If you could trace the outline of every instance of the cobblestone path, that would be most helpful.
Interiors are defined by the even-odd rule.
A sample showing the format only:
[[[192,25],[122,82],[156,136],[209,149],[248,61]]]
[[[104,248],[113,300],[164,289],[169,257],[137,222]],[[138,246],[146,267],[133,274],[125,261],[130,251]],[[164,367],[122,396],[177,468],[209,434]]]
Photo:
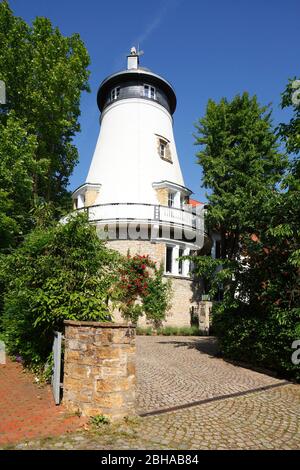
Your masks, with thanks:
[[[176,337],[150,336],[148,337],[137,337],[137,406],[140,413],[172,407],[223,396],[249,391],[282,383],[282,381],[264,374],[260,373],[231,364],[215,356],[217,350],[216,341],[211,337]]]
[[[19,444],[16,448],[23,449],[93,449],[97,450],[124,449],[252,449],[300,449],[300,386],[288,384],[264,391],[253,393],[235,398],[229,398],[202,405],[194,406],[187,409],[141,418],[131,423],[105,426],[97,432],[83,432],[71,435]]]
[[[79,430],[70,434],[65,431],[74,431],[82,421],[78,418],[65,416],[62,408],[51,404],[49,389],[39,390],[27,374],[22,375],[20,366],[10,363],[10,377],[6,377],[9,369],[2,369],[2,379],[0,383],[1,419],[6,433],[11,432],[10,440],[1,440],[0,446],[21,449],[96,449],[100,450],[121,449],[300,449],[300,386],[228,363],[215,356],[216,346],[213,338],[161,337],[137,337],[137,371],[138,409],[144,416],[119,423],[103,426],[96,430]],[[10,432],[7,426],[9,419],[13,425]],[[178,409],[171,411],[164,411],[174,407]],[[28,433],[20,432],[22,426]],[[35,405],[30,401],[35,397]],[[35,417],[31,420],[32,410]],[[19,441],[16,445],[16,435]]]

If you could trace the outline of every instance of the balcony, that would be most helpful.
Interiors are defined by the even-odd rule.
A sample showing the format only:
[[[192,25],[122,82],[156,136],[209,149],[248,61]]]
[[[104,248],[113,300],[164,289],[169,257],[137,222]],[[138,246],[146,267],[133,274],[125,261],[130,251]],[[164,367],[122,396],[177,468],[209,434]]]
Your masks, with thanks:
[[[168,224],[180,226],[183,226],[192,230],[198,230],[203,231],[203,214],[201,210],[197,213],[192,212],[190,205],[183,209],[158,205],[131,203],[114,203],[110,204],[95,205],[80,209],[77,211],[87,211],[89,220],[91,222],[103,222],[107,223],[115,221],[124,222],[136,221],[140,223],[146,222],[153,224]]]

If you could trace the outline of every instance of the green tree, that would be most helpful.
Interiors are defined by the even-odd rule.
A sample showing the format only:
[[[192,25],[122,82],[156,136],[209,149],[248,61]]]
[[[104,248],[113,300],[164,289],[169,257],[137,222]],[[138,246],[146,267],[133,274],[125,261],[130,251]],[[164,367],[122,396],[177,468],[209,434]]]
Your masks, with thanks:
[[[272,127],[269,107],[259,105],[256,98],[245,93],[235,97],[231,102],[224,98],[218,104],[211,100],[208,103],[205,117],[196,124],[196,142],[201,148],[197,155],[198,163],[203,167],[203,186],[210,190],[208,197],[209,203],[206,220],[209,230],[217,230],[221,236],[221,258],[235,259],[241,255],[241,235],[252,233],[255,227],[255,222],[260,210],[261,205],[276,189],[276,185],[281,181],[282,175],[286,167],[286,158],[278,152],[277,140]]]
[[[73,136],[80,130],[78,119],[80,114],[80,92],[89,90],[87,81],[89,74],[87,67],[89,63],[89,56],[78,34],[65,38],[57,28],[53,28],[49,19],[40,17],[36,18],[30,26],[22,19],[13,15],[8,3],[4,0],[0,4],[0,79],[6,83],[7,101],[0,114],[0,121],[4,130],[12,110],[20,121],[29,136],[34,136],[36,144],[34,155],[36,162],[41,162],[43,172],[38,164],[31,166],[29,175],[32,180],[32,192],[34,197],[54,202],[56,207],[68,205],[70,200],[67,190],[69,178],[78,160],[78,151],[72,143]]]
[[[222,243],[222,257],[218,264],[226,269],[213,271],[214,264],[205,259],[198,263],[198,271],[211,276],[212,293],[219,281],[225,285],[224,301],[214,306],[213,323],[223,353],[228,357],[261,365],[300,378],[298,367],[291,362],[292,343],[300,335],[299,278],[299,180],[297,176],[297,158],[288,159],[279,153],[277,147],[278,136],[272,128],[269,111],[258,104],[256,99],[246,95],[235,97],[231,103],[224,99],[218,104],[209,101],[206,117],[199,121],[197,143],[204,146],[197,156],[204,172],[204,185],[211,190],[207,217],[209,229],[220,232]],[[295,132],[298,109],[290,124],[281,127],[281,137],[287,142],[287,149],[295,152],[297,139]],[[288,102],[284,94],[283,105]]]
[[[279,136],[285,144],[290,158],[289,165],[289,171],[285,179],[284,184],[285,191],[282,197],[283,210],[284,218],[278,226],[276,233],[282,237],[286,236],[289,240],[292,253],[290,258],[291,264],[299,268],[299,277],[300,275],[300,183],[300,88],[300,80],[291,79],[282,95],[281,107],[284,108],[291,107],[293,113],[289,123],[282,123],[279,127]]]
[[[282,123],[279,127],[279,134],[286,146],[287,151],[293,159],[293,161],[298,168],[299,164],[300,140],[300,80],[295,77],[292,79],[290,79],[282,95],[281,104],[282,108],[286,108],[291,107],[293,114],[289,122],[287,123]],[[299,172],[298,177],[299,179]]]
[[[0,174],[1,178],[0,199],[0,249],[6,248],[10,246],[14,246],[16,241],[20,240],[24,234],[28,231],[31,225],[31,221],[29,211],[33,206],[33,175],[43,171],[42,161],[37,163],[35,155],[37,144],[35,136],[27,132],[26,127],[26,122],[16,118],[15,113],[11,112],[7,116],[5,125],[0,123]]]

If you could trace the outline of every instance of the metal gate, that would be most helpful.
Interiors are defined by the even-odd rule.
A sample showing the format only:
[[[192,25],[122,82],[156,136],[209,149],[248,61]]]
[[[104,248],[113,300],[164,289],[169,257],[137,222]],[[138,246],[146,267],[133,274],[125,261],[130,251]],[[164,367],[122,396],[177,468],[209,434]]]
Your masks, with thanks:
[[[52,351],[53,353],[53,365],[51,383],[54,400],[56,405],[60,405],[61,391],[61,386],[62,388],[61,379],[61,362],[62,344],[63,336],[61,332],[54,332],[54,338]]]

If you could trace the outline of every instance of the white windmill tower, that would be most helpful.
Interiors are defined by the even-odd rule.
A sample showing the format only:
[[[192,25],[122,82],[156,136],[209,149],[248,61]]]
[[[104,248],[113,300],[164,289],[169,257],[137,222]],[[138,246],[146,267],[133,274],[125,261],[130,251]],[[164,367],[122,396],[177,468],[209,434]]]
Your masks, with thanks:
[[[190,303],[193,296],[191,289],[192,280],[189,276],[189,262],[177,260],[179,256],[187,254],[202,247],[203,241],[202,215],[198,204],[197,211],[189,205],[191,191],[185,186],[178,158],[173,131],[173,116],[176,106],[176,95],[170,83],[162,77],[139,65],[139,54],[133,46],[127,58],[127,69],[109,76],[100,84],[97,97],[98,106],[101,113],[100,132],[86,182],[73,193],[74,205],[76,209],[87,208],[91,222],[96,224],[99,229],[104,228],[109,230],[109,245],[125,254],[129,249],[132,253],[149,254],[153,259],[164,263],[166,276],[173,277],[175,297],[169,324],[189,325],[189,313]]]

